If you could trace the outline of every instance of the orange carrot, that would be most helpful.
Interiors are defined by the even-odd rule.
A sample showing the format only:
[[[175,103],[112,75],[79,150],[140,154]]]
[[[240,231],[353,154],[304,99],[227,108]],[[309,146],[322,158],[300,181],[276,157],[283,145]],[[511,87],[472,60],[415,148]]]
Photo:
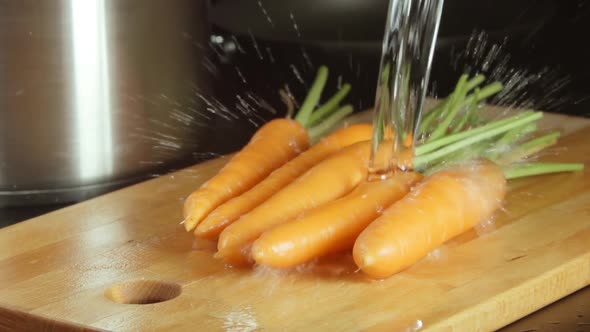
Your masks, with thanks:
[[[303,217],[278,226],[266,232],[252,244],[252,256],[257,264],[278,268],[289,268],[307,262],[318,257],[352,248],[356,239],[366,226],[378,217],[382,210],[403,197],[415,182],[419,181],[421,177],[418,173],[406,172],[399,172],[389,179],[362,183],[349,194],[341,198],[309,211]]]
[[[242,265],[249,262],[249,247],[261,234],[270,228],[295,218],[301,213],[343,196],[352,190],[366,177],[370,150],[370,141],[363,141],[345,148],[310,169],[305,173],[257,207],[230,225],[221,232],[219,239],[217,256],[222,258],[231,264]]]
[[[438,172],[422,181],[411,193],[392,205],[362,232],[354,244],[353,257],[358,267],[369,276],[376,278],[386,278],[412,265],[448,240],[472,228],[479,222],[491,216],[495,210],[499,208],[506,191],[506,182],[501,168],[492,162],[485,160],[479,160],[474,162]]]
[[[192,231],[203,218],[215,208],[229,199],[241,194],[259,182],[273,171],[294,157],[309,146],[309,138],[306,128],[295,120],[283,118],[270,121],[258,129],[247,145],[238,152],[216,175],[191,194],[186,200],[184,207],[185,227],[187,231]]]
[[[361,141],[370,140],[372,133],[372,126],[368,124],[356,124],[336,131],[319,142],[278,169],[274,171],[267,177],[248,191],[231,199],[214,210],[197,226],[195,233],[198,237],[213,239],[218,237],[222,230],[239,218],[259,205],[313,166],[344,147]]]

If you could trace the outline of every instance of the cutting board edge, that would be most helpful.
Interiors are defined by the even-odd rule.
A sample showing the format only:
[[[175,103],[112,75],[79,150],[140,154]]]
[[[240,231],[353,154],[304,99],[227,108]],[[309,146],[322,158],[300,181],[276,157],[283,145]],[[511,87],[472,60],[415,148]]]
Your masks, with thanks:
[[[39,314],[34,314],[24,309],[20,308],[4,303],[0,303],[0,326],[0,331],[7,327],[7,331],[54,331],[56,330],[66,332],[109,332],[107,331],[93,326],[60,319]]]
[[[503,311],[508,314],[501,319],[497,316],[486,317],[489,323],[485,325],[485,329],[497,330],[517,321],[522,318],[547,306],[562,299],[567,296],[590,285],[590,252],[586,252],[575,259],[570,260],[565,263],[545,272],[541,278],[529,278],[522,281],[519,285],[499,293],[469,309],[448,317],[444,322],[438,322],[428,327],[423,331],[446,331],[458,326],[463,328],[474,324],[473,316],[478,312],[496,312]],[[544,295],[543,301],[532,301],[526,302],[526,307],[521,310],[509,310],[523,302],[517,300],[527,296],[536,296],[540,294]],[[568,285],[567,289],[553,287],[548,290],[547,284],[555,284],[557,283]],[[474,331],[480,330],[482,326],[472,326]],[[580,265],[585,268],[580,272]]]

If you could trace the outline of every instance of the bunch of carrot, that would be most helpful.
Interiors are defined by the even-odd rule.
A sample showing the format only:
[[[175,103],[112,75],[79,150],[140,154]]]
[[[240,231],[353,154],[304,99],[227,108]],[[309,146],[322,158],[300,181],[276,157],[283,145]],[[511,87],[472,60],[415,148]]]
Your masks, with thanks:
[[[352,250],[354,259],[359,268],[371,277],[381,278],[390,276],[410,266],[448,240],[470,229],[491,215],[502,205],[508,179],[547,173],[581,170],[582,164],[529,163],[521,161],[557,142],[558,132],[526,140],[536,129],[536,122],[543,116],[541,112],[529,111],[487,123],[478,111],[482,101],[503,89],[499,82],[479,89],[485,78],[462,76],[452,94],[427,113],[420,127],[413,172],[396,172],[389,180],[367,181],[371,143],[372,127],[367,124],[358,124],[336,130],[315,143],[317,138],[352,111],[352,106],[339,106],[351,87],[347,85],[320,107],[316,107],[327,79],[327,68],[321,67],[309,93],[295,119],[273,120],[258,130],[247,145],[241,150],[217,174],[188,197],[185,204],[185,228],[200,237],[218,240],[218,257],[233,265],[248,265],[253,263],[278,268],[289,268],[332,253]]]

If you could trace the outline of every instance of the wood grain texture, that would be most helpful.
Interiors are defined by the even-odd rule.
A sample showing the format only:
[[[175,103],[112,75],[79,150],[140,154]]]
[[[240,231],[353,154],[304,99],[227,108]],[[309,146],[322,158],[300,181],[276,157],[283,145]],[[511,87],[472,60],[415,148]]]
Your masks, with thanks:
[[[293,272],[280,272],[262,269],[234,269],[226,267],[213,257],[216,244],[195,239],[181,227],[183,198],[222,166],[228,158],[221,158],[179,171],[20,223],[0,230],[0,330],[102,330],[125,331],[173,330],[208,331],[359,331],[392,331],[421,326],[424,331],[487,331],[497,329],[581,288],[590,284],[590,175],[585,173],[555,174],[512,181],[504,210],[498,213],[494,223],[462,235],[446,244],[429,257],[407,270],[386,280],[374,282],[356,271],[350,256],[336,256]],[[590,163],[590,120],[548,114],[543,121],[543,128],[557,128],[564,132],[559,144],[542,155],[542,160]],[[169,301],[147,304],[124,304],[110,300],[140,302],[131,292],[138,290],[153,302],[171,296]],[[367,121],[365,114],[352,118],[350,122]],[[141,287],[128,287],[126,283],[142,280]],[[176,296],[174,284],[181,285],[181,294]],[[166,282],[162,289],[152,280]]]

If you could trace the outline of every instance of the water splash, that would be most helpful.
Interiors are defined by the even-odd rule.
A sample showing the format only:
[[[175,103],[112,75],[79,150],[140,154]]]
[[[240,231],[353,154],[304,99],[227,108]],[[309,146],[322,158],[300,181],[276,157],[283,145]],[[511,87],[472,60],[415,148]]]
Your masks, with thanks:
[[[218,96],[202,86],[196,81],[186,81],[186,87],[173,91],[162,91],[152,94],[138,94],[128,96],[129,102],[137,103],[137,109],[145,109],[147,113],[137,112],[130,115],[138,125],[131,129],[129,135],[142,142],[147,154],[145,159],[139,162],[143,167],[152,169],[151,176],[160,176],[173,170],[166,163],[178,159],[181,154],[199,162],[217,157],[219,153],[211,151],[203,151],[207,144],[188,132],[214,131],[218,128],[235,126],[240,122],[240,130],[247,134],[251,127],[258,128],[270,118],[277,115],[286,109],[280,102],[279,89],[283,86],[283,91],[297,108],[297,96],[304,94],[307,87],[306,80],[315,73],[312,57],[304,47],[299,47],[301,60],[286,64],[274,48],[261,42],[249,28],[246,35],[239,37],[230,33],[212,34],[205,42],[199,42],[196,37],[185,31],[179,31],[179,37],[196,48],[204,51],[198,69],[223,86],[223,94]],[[261,86],[252,75],[248,64],[250,60],[266,60],[269,72],[269,80]],[[269,24],[274,27],[275,23],[268,11],[263,0],[257,0],[257,5]],[[301,29],[292,12],[289,16],[296,35],[301,37]],[[302,84],[291,92],[289,85],[294,81]],[[339,84],[342,85],[343,78],[339,77]]]
[[[202,61],[201,64],[213,77],[218,78],[221,76],[217,67],[209,57],[204,57],[203,59],[203,63]]]
[[[564,74],[559,67],[544,66],[540,68],[524,68],[520,65],[515,64],[512,55],[507,51],[509,39],[505,38],[499,42],[492,42],[488,34],[483,31],[474,31],[471,35],[465,48],[458,52],[453,48],[451,52],[451,66],[455,69],[471,75],[482,74],[486,76],[488,82],[498,81],[504,83],[505,89],[490,99],[489,103],[505,107],[509,109],[532,109],[548,111],[558,111],[568,104],[577,101],[570,92],[570,86],[572,82],[570,75]]]
[[[264,99],[256,95],[251,92],[247,92],[249,93],[246,93],[247,98],[249,99],[262,109],[266,110],[272,114],[277,114],[277,110],[273,107]]]
[[[213,115],[221,117],[226,120],[231,121],[231,116],[234,114],[231,112],[219,102],[218,104],[214,98],[208,98],[204,95],[198,91],[195,91],[195,95],[205,103],[206,105],[205,109]]]
[[[241,53],[244,54],[246,54],[246,52],[239,41],[235,35],[231,35],[231,37],[230,37],[232,41],[235,45],[237,50]]]
[[[269,59],[271,63],[275,63],[276,62],[271,49],[270,47],[266,47],[266,51],[269,57]]]
[[[264,60],[264,58],[262,53],[257,42],[257,41],[252,32],[251,29],[248,29],[248,33],[251,39],[252,46],[253,46],[260,60]]]
[[[265,17],[268,23],[274,28],[274,24],[266,9],[263,4],[261,0],[258,0],[257,2],[258,6]]]
[[[303,57],[304,61],[309,69],[311,69],[315,68],[311,60],[309,55],[305,49],[306,48],[301,47],[301,53]]]
[[[219,157],[221,156],[221,154],[213,152],[193,152],[192,155],[198,158],[205,159],[209,159]],[[195,170],[187,170],[187,172],[193,171]]]
[[[289,16],[292,23],[293,28],[298,38],[300,38],[302,37],[301,32],[299,26],[296,21],[293,13],[291,11],[289,15]]]
[[[263,122],[264,118],[258,114],[257,110],[248,102],[245,98],[238,94],[236,97],[238,101],[236,104],[236,108],[245,115],[249,117],[249,119],[254,120],[253,118],[255,118]]]
[[[241,81],[245,84],[247,84],[247,82],[243,74],[240,69],[236,66],[235,68],[236,72],[238,75]]]
[[[291,70],[297,79],[302,85],[306,85],[305,81],[304,81],[303,77],[297,68],[294,64],[292,64],[289,66]]]

